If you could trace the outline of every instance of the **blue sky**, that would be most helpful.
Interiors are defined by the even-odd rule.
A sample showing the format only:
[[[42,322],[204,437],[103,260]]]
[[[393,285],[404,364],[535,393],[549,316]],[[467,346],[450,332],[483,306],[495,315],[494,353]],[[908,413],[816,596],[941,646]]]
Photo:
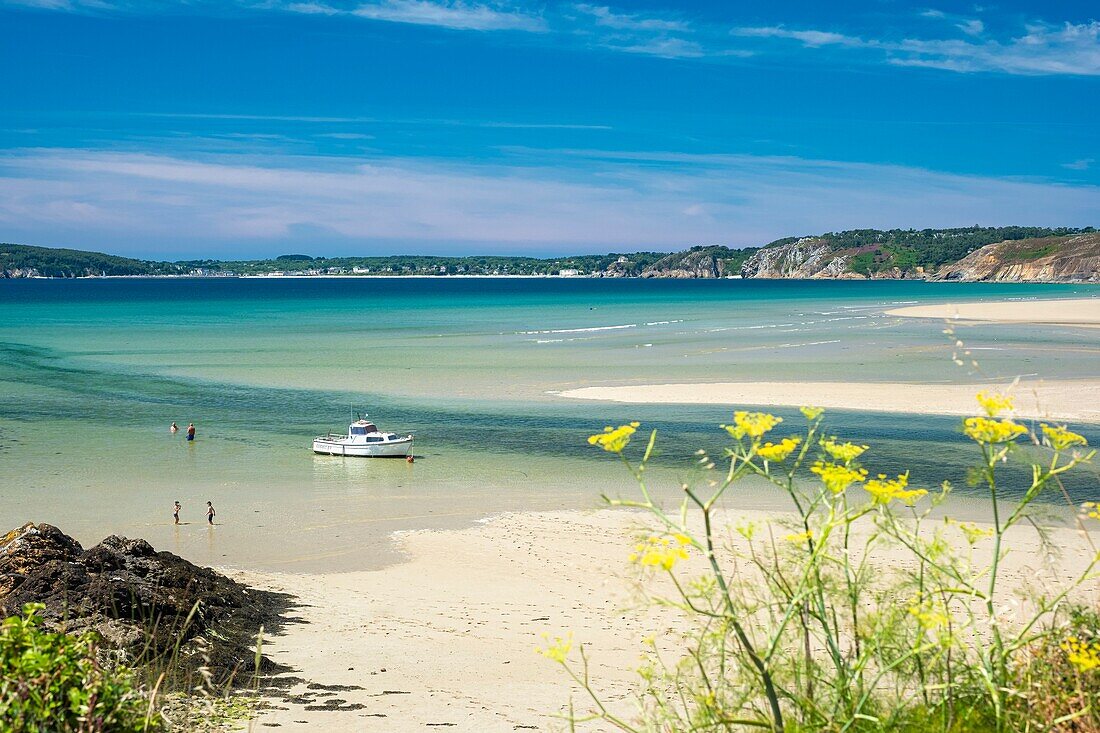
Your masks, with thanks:
[[[97,249],[130,255],[173,258],[255,256],[280,254],[485,253],[547,254],[680,248],[697,244],[755,245],[783,236],[862,227],[931,227],[979,224],[1100,225],[1100,11],[1094,3],[793,2],[778,4],[657,0],[616,4],[493,0],[0,0],[0,241]]]

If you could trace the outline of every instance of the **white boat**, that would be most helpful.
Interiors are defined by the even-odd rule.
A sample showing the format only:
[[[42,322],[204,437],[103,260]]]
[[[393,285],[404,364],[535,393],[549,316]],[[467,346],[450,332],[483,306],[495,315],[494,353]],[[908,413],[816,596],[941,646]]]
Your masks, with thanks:
[[[360,419],[350,424],[347,435],[332,433],[314,438],[312,446],[314,453],[339,456],[370,457],[408,457],[412,451],[413,435],[400,436],[395,433],[381,432],[374,423],[365,419]]]

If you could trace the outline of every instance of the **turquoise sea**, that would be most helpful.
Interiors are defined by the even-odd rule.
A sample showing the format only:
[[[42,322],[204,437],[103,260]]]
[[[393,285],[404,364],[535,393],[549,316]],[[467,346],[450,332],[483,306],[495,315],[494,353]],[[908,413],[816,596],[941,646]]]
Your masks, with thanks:
[[[720,448],[728,407],[645,406],[569,401],[552,393],[577,386],[677,381],[790,380],[969,382],[973,376],[952,364],[942,322],[886,317],[883,311],[898,305],[969,300],[1100,296],[1097,287],[1058,285],[932,284],[920,282],[397,278],[219,279],[0,280],[0,531],[28,521],[53,522],[88,544],[114,532],[137,536],[202,563],[302,571],[361,568],[393,560],[387,539],[392,531],[454,526],[500,511],[596,507],[600,492],[630,492],[621,467],[585,443],[586,435],[633,418],[659,430],[661,453],[654,479],[670,489],[690,474],[690,455],[697,447]],[[951,478],[965,495],[966,470],[974,455],[953,418],[834,411],[829,422],[838,435],[874,445],[867,463],[884,472],[912,469],[914,482],[929,485]],[[1100,378],[1100,332],[1084,328],[987,324],[961,327],[959,332],[989,377]],[[366,411],[385,429],[416,432],[416,463],[314,457],[308,447],[312,435],[345,429],[354,410]],[[1096,469],[1091,468],[1069,487],[1077,500],[1100,499]],[[778,507],[780,498],[759,486],[746,491],[745,506]],[[170,423],[196,422],[199,437],[192,445],[167,430]],[[217,506],[219,526],[207,528],[202,510],[208,499]],[[170,524],[174,499],[184,503],[183,526]],[[1091,442],[1100,444],[1100,426],[1083,426]],[[961,502],[980,513],[982,501]],[[794,423],[796,411],[776,410]]]

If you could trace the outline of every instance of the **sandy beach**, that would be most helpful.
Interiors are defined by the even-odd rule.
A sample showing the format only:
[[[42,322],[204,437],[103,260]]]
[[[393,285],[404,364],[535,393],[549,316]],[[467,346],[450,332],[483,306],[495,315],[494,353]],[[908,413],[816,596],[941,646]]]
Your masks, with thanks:
[[[978,302],[911,306],[887,310],[885,315],[919,318],[1006,323],[1019,323],[1100,327],[1100,297],[1095,298],[1036,300],[996,302]]]
[[[949,384],[826,382],[749,382],[683,383],[587,387],[562,391],[559,395],[567,398],[641,404],[701,404],[788,407],[814,405],[830,409],[919,414],[974,415],[977,407],[974,397],[979,390],[1006,391],[1015,396],[1018,417],[1077,422],[1100,422],[1100,379],[1054,381],[1025,381],[1012,387],[1008,384]]]
[[[593,675],[613,701],[629,693],[644,636],[672,627],[676,618],[670,611],[632,611],[631,585],[624,577],[632,536],[644,514],[621,511],[504,514],[463,530],[403,532],[393,538],[408,560],[378,571],[311,575],[232,572],[233,577],[254,586],[292,593],[302,605],[293,612],[305,623],[288,625],[285,634],[268,640],[264,653],[296,670],[288,675],[303,679],[288,690],[298,701],[273,700],[274,708],[252,722],[252,731],[277,725],[280,729],[339,731],[403,731],[435,726],[465,731],[548,730],[561,725],[552,716],[565,708],[571,693],[581,702],[560,667],[534,652],[545,643],[541,634],[572,634],[589,648]]]
[[[437,727],[468,731],[560,730],[564,724],[553,716],[564,709],[572,695],[578,711],[587,710],[586,701],[558,666],[534,653],[543,633],[569,633],[589,651],[594,686],[621,711],[633,710],[631,694],[643,638],[654,633],[671,645],[673,631],[683,623],[674,611],[640,609],[634,598],[626,556],[647,515],[619,510],[505,514],[461,530],[404,533],[394,538],[409,560],[377,571],[312,575],[232,573],[240,581],[297,595],[301,605],[295,612],[302,623],[289,623],[282,635],[267,640],[265,652],[292,669],[289,696],[271,699],[272,708],[250,723],[251,730],[406,731]],[[1020,529],[1005,560],[1006,586],[1068,578],[1088,560],[1087,546],[1075,529],[1053,529],[1053,546],[1067,548],[1062,558],[1043,557],[1032,529]],[[767,519],[762,512],[740,511],[723,522]],[[882,550],[884,563],[894,564],[890,550]]]

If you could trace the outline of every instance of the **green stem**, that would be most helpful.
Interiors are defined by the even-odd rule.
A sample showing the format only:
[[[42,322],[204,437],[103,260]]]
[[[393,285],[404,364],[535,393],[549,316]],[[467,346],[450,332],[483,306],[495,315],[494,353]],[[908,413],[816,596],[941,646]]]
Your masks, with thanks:
[[[991,653],[991,689],[993,699],[996,727],[998,733],[1004,729],[1004,694],[1007,670],[1004,654],[1004,646],[997,620],[994,601],[1004,530],[1001,523],[996,486],[995,465],[996,457],[984,443],[982,449],[986,462],[986,479],[992,503],[994,531],[994,543],[985,606],[993,637],[993,649]]]
[[[709,565],[722,593],[730,622],[735,634],[761,678],[770,709],[775,731],[779,733],[784,730],[783,715],[772,676],[765,662],[759,655],[740,622],[736,619],[736,611],[728,585],[716,557],[714,549],[710,507],[689,490],[687,495],[702,509],[705,528],[706,553]]]

